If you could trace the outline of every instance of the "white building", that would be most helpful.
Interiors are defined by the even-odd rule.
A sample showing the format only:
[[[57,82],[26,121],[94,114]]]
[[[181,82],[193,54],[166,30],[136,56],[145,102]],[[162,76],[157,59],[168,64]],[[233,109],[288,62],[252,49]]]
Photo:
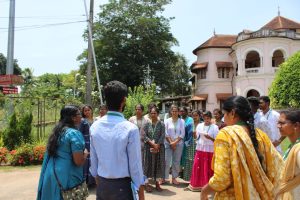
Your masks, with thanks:
[[[234,95],[241,95],[246,97],[251,96],[256,96],[267,95],[277,69],[281,63],[296,52],[300,50],[300,23],[288,19],[281,16],[277,16],[259,30],[255,31],[244,30],[237,35],[215,35],[199,46],[193,52],[197,57],[197,61],[192,64],[191,69],[193,76],[191,80],[193,84],[193,89],[191,101],[194,108],[208,110],[212,111],[213,109],[222,107],[222,102],[228,97]]]

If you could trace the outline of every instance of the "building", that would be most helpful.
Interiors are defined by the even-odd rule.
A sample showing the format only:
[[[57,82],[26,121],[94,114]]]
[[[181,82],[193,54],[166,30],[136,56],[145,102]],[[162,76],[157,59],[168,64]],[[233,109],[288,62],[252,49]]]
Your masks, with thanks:
[[[232,95],[251,96],[256,96],[267,95],[272,82],[280,64],[296,52],[300,50],[300,23],[299,23],[278,15],[257,31],[244,30],[237,35],[223,35],[215,34],[205,42],[195,49],[193,53],[197,56],[197,60],[191,66],[191,72],[194,74],[191,80],[193,87],[191,102],[194,108],[213,111],[212,110],[216,108],[222,108],[222,104],[225,99]]]

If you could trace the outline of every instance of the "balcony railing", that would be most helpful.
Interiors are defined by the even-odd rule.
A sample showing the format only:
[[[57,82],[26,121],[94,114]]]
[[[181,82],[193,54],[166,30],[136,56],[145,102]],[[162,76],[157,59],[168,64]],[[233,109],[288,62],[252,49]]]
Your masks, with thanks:
[[[270,29],[263,29],[253,32],[243,32],[239,33],[238,37],[237,38],[237,42],[248,39],[264,37],[282,37],[294,39],[300,39],[300,33],[298,33],[292,30],[279,31],[275,31]]]
[[[256,74],[260,73],[260,68],[247,68],[249,69],[245,69],[247,75],[248,74]]]

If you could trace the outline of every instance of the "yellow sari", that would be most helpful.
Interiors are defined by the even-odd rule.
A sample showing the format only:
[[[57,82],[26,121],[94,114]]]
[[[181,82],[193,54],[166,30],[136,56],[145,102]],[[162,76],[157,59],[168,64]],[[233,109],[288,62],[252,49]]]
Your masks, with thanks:
[[[215,199],[229,200],[233,199],[244,200],[256,199],[254,200],[265,199],[274,199],[275,188],[277,188],[280,181],[280,175],[283,169],[284,164],[280,154],[277,151],[266,134],[259,129],[256,129],[256,135],[259,145],[259,150],[263,157],[262,165],[261,165],[254,148],[251,140],[248,134],[242,126],[236,125],[232,126],[228,126],[219,131],[214,144],[214,154],[212,168],[214,171],[214,176],[210,179],[209,184],[216,191]]]

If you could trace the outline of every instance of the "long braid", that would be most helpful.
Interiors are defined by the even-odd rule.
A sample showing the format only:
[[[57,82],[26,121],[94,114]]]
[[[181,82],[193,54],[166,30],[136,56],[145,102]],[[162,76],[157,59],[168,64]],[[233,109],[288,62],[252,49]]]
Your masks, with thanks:
[[[262,166],[263,157],[259,151],[259,146],[258,141],[256,137],[256,131],[254,125],[254,117],[252,113],[250,111],[249,116],[247,123],[247,124],[249,128],[250,133],[250,137],[256,153],[261,164]]]

